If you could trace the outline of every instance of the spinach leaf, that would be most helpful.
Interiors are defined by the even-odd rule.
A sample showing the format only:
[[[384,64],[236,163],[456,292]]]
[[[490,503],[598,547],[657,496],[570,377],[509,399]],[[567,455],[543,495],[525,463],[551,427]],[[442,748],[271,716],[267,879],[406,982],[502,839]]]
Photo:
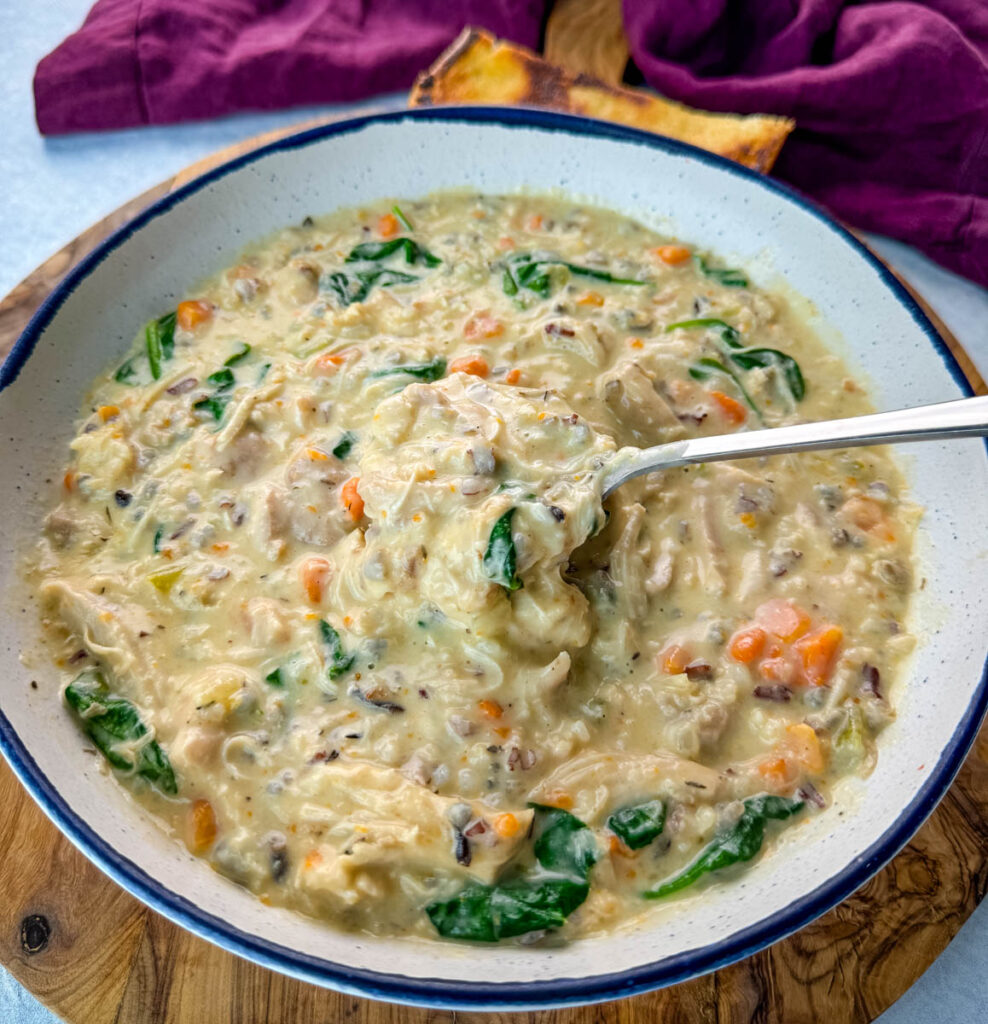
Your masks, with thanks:
[[[805,382],[798,363],[791,357],[779,350],[767,348],[745,348],[740,340],[740,332],[719,318],[701,318],[672,323],[665,328],[666,334],[678,328],[718,328],[721,340],[728,346],[724,356],[744,371],[759,367],[768,367],[778,369],[795,402],[801,401],[805,395]],[[745,395],[748,404],[755,408],[749,396]],[[696,376],[691,369],[691,374],[698,379],[706,379]]]
[[[162,371],[161,364],[163,360],[172,358],[174,350],[174,337],[176,322],[176,313],[172,312],[150,322],[145,326],[145,346],[152,378],[156,380],[160,378]]]
[[[320,620],[320,630],[322,639],[329,649],[329,658],[330,662],[328,672],[329,678],[334,681],[351,669],[355,661],[355,656],[345,654],[339,634],[326,620]]]
[[[656,799],[636,805],[628,806],[615,811],[608,819],[607,826],[629,849],[638,850],[648,845],[661,834],[664,828],[666,811],[662,801]]]
[[[383,267],[358,271],[351,275],[341,271],[334,272],[324,276],[320,283],[321,287],[332,292],[343,307],[354,303],[364,301],[376,283],[384,287],[398,284],[408,283],[420,280],[417,276]]]
[[[508,258],[502,276],[502,288],[506,295],[515,296],[522,287],[542,298],[547,298],[551,291],[550,267],[563,266],[576,276],[583,276],[610,283],[633,286],[641,286],[648,283],[640,280],[617,277],[608,272],[571,263],[554,256],[528,253],[519,253]]]
[[[483,569],[487,576],[510,592],[522,588],[523,584],[516,574],[517,554],[511,531],[511,521],[516,510],[512,506],[496,522],[491,531],[487,548],[483,557]]]
[[[726,376],[733,381],[749,406],[761,420],[761,413],[757,406],[742,384],[738,376],[730,369],[720,361],[709,357],[705,357],[700,359],[688,369],[690,376],[697,380],[706,380],[715,374],[720,374]]]
[[[246,343],[241,343],[241,348],[227,359],[224,363],[224,366],[229,367],[236,365],[246,358],[250,354],[252,347]]]
[[[682,890],[692,884],[703,875],[737,863],[749,861],[759,852],[763,844],[766,825],[771,820],[783,820],[799,812],[804,802],[771,795],[761,795],[744,800],[744,809],[740,818],[735,824],[714,838],[695,860],[683,871],[669,880],[642,894],[646,899],[658,899]]]
[[[94,668],[81,673],[65,690],[65,700],[78,717],[83,729],[111,764],[121,770],[132,771],[145,778],[164,793],[175,794],[178,788],[167,754],[153,738],[135,748],[130,745],[146,736],[148,731],[135,707],[127,700],[112,695],[101,672]]]
[[[343,460],[348,456],[357,440],[357,435],[347,429],[341,436],[338,442],[331,450],[333,455],[338,459]]]
[[[136,371],[134,365],[135,357],[125,361],[117,370],[114,375],[114,379],[118,382],[123,383],[129,383],[136,375]]]
[[[589,874],[597,859],[596,841],[593,834],[584,823],[567,812],[556,808],[533,804],[538,834],[533,849],[539,868],[514,879],[489,885],[471,882],[451,899],[430,904],[425,911],[442,937],[488,942],[541,930],[561,927],[568,915],[584,902],[589,892]]]
[[[205,380],[216,388],[213,395],[200,399],[193,403],[193,409],[200,409],[210,413],[215,421],[219,422],[222,418],[226,407],[232,398],[232,390],[235,385],[235,378],[232,370],[224,368],[209,375]]]
[[[732,347],[740,348],[739,331],[719,318],[702,318],[681,321],[668,325],[665,329],[665,334],[679,328],[687,329],[698,328],[720,328],[720,338],[727,344]]]
[[[282,668],[280,666],[265,676],[265,681],[274,688],[284,688],[285,684],[285,680],[283,675]]]
[[[746,288],[749,284],[748,279],[740,269],[720,268],[714,268],[709,266],[703,256],[695,255],[694,260],[699,270],[706,276],[725,286]]]
[[[373,372],[370,376],[376,378],[400,374],[405,374],[431,383],[443,377],[446,371],[447,363],[445,357],[437,356],[428,362],[417,364],[407,364],[381,369]]]
[[[165,529],[163,525],[159,525],[155,530],[152,542],[152,549],[154,553],[160,553],[160,543],[164,534]]]
[[[778,350],[767,348],[744,348],[729,353],[730,359],[741,368],[747,370],[757,367],[778,368],[787,387],[795,401],[801,401],[805,395],[805,382],[798,363],[791,357]]]
[[[384,259],[401,250],[405,257],[405,262],[410,265],[420,264],[432,268],[440,265],[442,261],[423,246],[406,236],[385,241],[362,243],[353,248],[346,258],[345,263],[365,261],[378,261]]]
[[[407,230],[410,231],[414,230],[413,226],[409,220],[404,214],[398,205],[395,205],[391,208],[393,213]]]

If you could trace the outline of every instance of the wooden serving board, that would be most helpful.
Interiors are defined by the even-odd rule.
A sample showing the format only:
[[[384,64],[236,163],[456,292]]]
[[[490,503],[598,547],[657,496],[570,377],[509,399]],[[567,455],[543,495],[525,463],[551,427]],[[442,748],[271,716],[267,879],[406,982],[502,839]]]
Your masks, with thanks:
[[[511,1019],[517,1024],[691,1024],[700,1020],[712,1024],[815,1024],[819,1021],[870,1022],[893,1002],[932,964],[979,902],[988,887],[988,726],[984,728],[947,796],[912,841],[883,871],[838,907],[793,936],[737,964],[670,989],[596,1007],[529,1014],[492,1014],[416,1010],[344,996],[287,978],[228,954],[171,924],[117,887],[68,842],[26,794],[4,761],[0,767],[0,960],[27,989],[71,1024],[336,1024],[490,1024]],[[286,133],[288,129],[233,146],[143,193],[79,236],[32,273],[0,303],[0,361],[37,307],[64,274],[101,240],[144,207],[205,170]],[[618,82],[628,53],[621,34],[613,32],[614,0],[560,0],[547,31],[547,55],[571,67],[592,68],[601,77]],[[978,392],[988,393],[971,360],[936,315],[913,291]]]

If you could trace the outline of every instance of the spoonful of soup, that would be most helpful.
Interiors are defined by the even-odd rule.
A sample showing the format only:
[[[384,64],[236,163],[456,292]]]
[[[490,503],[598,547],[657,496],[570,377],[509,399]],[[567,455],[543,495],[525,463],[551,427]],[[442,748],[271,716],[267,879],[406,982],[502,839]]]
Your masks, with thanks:
[[[610,463],[603,481],[603,497],[607,496],[628,480],[654,471],[688,465],[769,455],[904,442],[988,435],[988,395],[954,401],[837,420],[813,422],[762,430],[687,439],[642,449],[623,448]]]

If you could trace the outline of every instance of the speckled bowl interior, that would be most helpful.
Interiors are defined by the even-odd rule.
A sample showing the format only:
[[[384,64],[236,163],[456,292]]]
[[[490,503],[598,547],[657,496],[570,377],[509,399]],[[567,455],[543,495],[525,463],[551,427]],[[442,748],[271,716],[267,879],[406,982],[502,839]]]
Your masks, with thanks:
[[[550,951],[513,945],[493,948],[345,935],[286,911],[266,907],[169,840],[96,765],[59,702],[57,675],[36,652],[35,609],[16,587],[17,549],[35,534],[88,382],[123,354],[139,327],[206,275],[232,261],[247,241],[315,213],[389,196],[415,196],[454,186],[489,192],[556,189],[622,212],[745,266],[757,284],[786,287],[806,298],[816,328],[872,387],[877,407],[894,408],[960,397],[966,392],[958,369],[922,314],[874,260],[826,217],[778,185],[698,150],[634,131],[558,115],[480,109],[393,114],[308,132],[222,168],[151,208],[73,272],[42,308],[0,374],[0,520],[5,525],[0,577],[7,604],[0,622],[0,744],[17,773],[45,810],[80,848],[125,888],[187,928],[248,958],[318,983],[380,998],[445,1006],[528,1007],[604,999],[677,981],[741,957],[800,927],[860,885],[908,839],[944,793],[975,732],[985,705],[984,657],[988,618],[983,594],[988,552],[986,448],[977,440],[919,445],[901,453],[916,501],[926,507],[918,544],[924,587],[917,592],[910,623],[920,642],[895,699],[899,717],[880,737],[878,767],[868,780],[844,785],[838,806],[794,829],[744,874],[660,907],[631,928]]]

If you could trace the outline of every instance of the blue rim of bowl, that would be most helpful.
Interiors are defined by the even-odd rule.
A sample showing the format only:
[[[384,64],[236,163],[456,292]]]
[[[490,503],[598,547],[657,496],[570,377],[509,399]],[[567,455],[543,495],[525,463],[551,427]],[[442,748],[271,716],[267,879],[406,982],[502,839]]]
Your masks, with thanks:
[[[782,911],[720,941],[647,964],[589,978],[566,978],[527,982],[468,982],[404,976],[344,966],[255,937],[208,913],[163,886],[105,842],[67,804],[31,756],[4,714],[0,710],[0,749],[27,790],[69,839],[120,886],[168,919],[224,949],[282,973],[349,994],[414,1005],[447,1009],[537,1009],[612,1000],[686,981],[742,959],[790,935],[842,901],[885,865],[913,836],[948,789],[976,735],[988,706],[988,659],[977,689],[942,756],[898,821],[842,871]],[[955,357],[911,295],[871,251],[813,202],[791,188],[698,147],[638,130],[587,118],[532,109],[481,106],[403,110],[348,119],[288,136],[219,166],[155,202],[106,239],[70,271],[39,308],[0,369],[0,392],[14,381],[39,338],[73,290],[112,252],[144,225],[217,179],[275,152],[297,149],[330,137],[354,133],[369,125],[410,121],[433,121],[547,130],[641,145],[689,157],[759,185],[800,208],[842,238],[871,267],[924,333],[964,395],[974,394]]]

